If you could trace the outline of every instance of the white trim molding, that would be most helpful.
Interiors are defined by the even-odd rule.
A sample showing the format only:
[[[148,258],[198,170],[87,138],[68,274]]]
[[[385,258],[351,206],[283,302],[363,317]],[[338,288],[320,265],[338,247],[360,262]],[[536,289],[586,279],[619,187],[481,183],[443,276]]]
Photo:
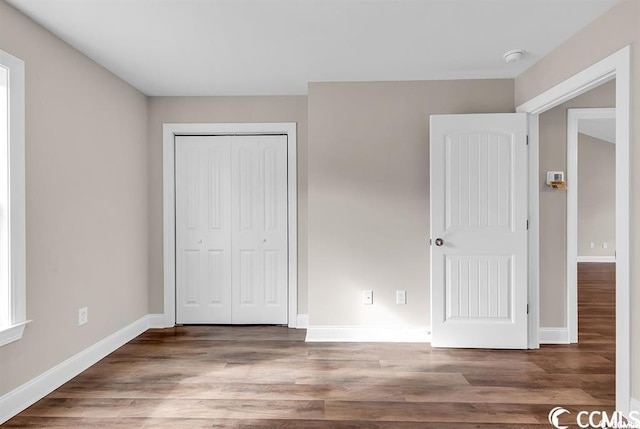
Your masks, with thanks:
[[[165,318],[164,314],[149,314],[148,317],[148,328],[151,329],[165,328]]]
[[[176,270],[175,245],[175,137],[189,135],[257,135],[280,134],[287,135],[288,177],[288,265],[288,324],[289,328],[295,328],[297,323],[297,127],[296,123],[164,123],[163,128],[163,238],[164,288],[164,327],[173,327],[176,322],[176,312],[175,308],[176,298],[176,283],[175,274]]]
[[[578,256],[578,190],[579,186],[578,177],[578,155],[579,151],[578,138],[580,120],[591,119],[615,118],[615,108],[574,108],[568,109],[567,118],[567,181],[568,185],[566,193],[567,197],[567,223],[566,227],[567,241],[567,271],[566,275],[567,289],[567,315],[570,343],[578,343],[578,307],[577,262],[601,262],[594,260],[588,260],[599,257]]]
[[[11,326],[0,329],[0,346],[16,341],[22,338],[26,326],[31,320],[15,324]]]
[[[8,170],[6,174],[7,185],[6,194],[8,199],[2,203],[7,205],[6,230],[2,245],[3,249],[0,253],[5,260],[1,264],[8,269],[8,277],[2,280],[7,283],[8,290],[2,293],[8,292],[8,318],[3,317],[0,321],[0,325],[3,333],[0,340],[0,346],[18,340],[22,337],[27,320],[26,313],[26,236],[25,193],[25,63],[20,59],[0,49],[0,67],[7,69],[8,83],[8,135],[7,146],[1,149],[8,155],[2,162],[6,164],[2,168]]]
[[[307,314],[299,314],[297,315],[297,319],[296,328],[299,329],[307,329],[309,326],[309,315]]]
[[[577,256],[576,262],[581,263],[616,263],[616,256]],[[577,316],[577,309],[575,312]],[[577,293],[576,298],[577,300]],[[576,282],[577,285],[577,279]]]
[[[539,328],[539,338],[541,344],[570,344],[568,328],[561,327],[559,328]]]
[[[431,328],[426,326],[408,327],[386,327],[352,326],[310,326],[307,330],[306,342],[396,342],[427,343],[431,343]]]
[[[633,397],[631,397],[630,402],[630,407],[629,405],[630,412],[636,412],[636,413],[640,414],[640,400]]]
[[[615,78],[616,94],[616,240],[616,409],[628,416],[631,393],[631,254],[630,231],[631,222],[630,201],[630,175],[631,157],[630,144],[631,122],[631,47],[627,46],[517,107],[516,111],[530,114],[530,161],[529,168],[534,180],[530,185],[530,223],[536,226],[539,221],[539,212],[537,205],[539,183],[538,168],[531,160],[537,160],[538,140],[537,125],[538,115]],[[539,316],[539,280],[535,275],[529,279],[530,297],[536,299],[535,304],[530,303],[530,323]],[[530,232],[530,251],[540,251],[534,248],[539,245],[539,228]],[[530,255],[530,271],[539,274],[539,255]]]
[[[540,276],[539,267],[540,255],[539,228],[539,115],[528,115],[529,157],[528,172],[529,176],[528,223],[529,228],[528,243],[528,303],[529,307],[528,328],[528,349],[538,349],[540,345],[539,331],[540,321],[539,296],[539,280]]]
[[[146,315],[111,335],[101,340],[17,388],[0,397],[0,424],[5,422],[90,367],[120,347],[148,330],[152,321],[157,320],[157,315]]]

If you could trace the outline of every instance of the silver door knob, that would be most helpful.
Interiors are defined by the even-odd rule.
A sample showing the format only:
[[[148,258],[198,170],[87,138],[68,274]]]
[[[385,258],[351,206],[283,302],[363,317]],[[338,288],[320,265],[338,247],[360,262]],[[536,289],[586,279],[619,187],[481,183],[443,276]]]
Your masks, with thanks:
[[[435,241],[436,246],[442,246],[444,244],[444,240],[440,238],[437,238]]]

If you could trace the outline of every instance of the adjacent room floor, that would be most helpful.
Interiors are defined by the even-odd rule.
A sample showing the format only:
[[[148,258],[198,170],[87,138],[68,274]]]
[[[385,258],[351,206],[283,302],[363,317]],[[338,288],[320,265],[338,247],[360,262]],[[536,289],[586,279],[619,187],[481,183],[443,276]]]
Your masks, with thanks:
[[[132,341],[5,424],[6,427],[43,427],[186,428],[199,427],[264,428],[416,428],[549,427],[547,417],[551,408],[561,406],[569,410],[613,410],[615,385],[615,264],[579,264],[579,301],[580,345],[544,346],[536,351],[504,351],[433,349],[427,344],[335,343],[304,343],[305,331],[272,326],[188,326],[162,330],[151,330]]]

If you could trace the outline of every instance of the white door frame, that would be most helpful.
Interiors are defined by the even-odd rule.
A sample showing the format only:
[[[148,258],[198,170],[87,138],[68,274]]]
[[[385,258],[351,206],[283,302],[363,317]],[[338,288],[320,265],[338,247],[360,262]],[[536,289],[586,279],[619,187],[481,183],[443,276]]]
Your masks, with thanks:
[[[578,343],[578,299],[577,274],[578,252],[578,143],[579,121],[583,119],[594,119],[615,118],[615,108],[568,108],[567,125],[567,251],[567,314],[569,343]]]
[[[175,137],[187,135],[257,135],[280,134],[287,135],[287,146],[288,231],[288,325],[291,329],[296,327],[297,315],[297,156],[296,123],[164,123],[163,128],[163,251],[164,273],[164,327],[174,327],[176,322],[176,288],[175,195]]]
[[[529,262],[530,270],[529,283],[530,325],[529,348],[539,348],[539,188],[540,184],[538,154],[538,116],[542,113],[592,89],[612,79],[616,79],[616,239],[617,256],[616,261],[616,409],[627,416],[631,407],[631,354],[630,317],[631,303],[630,282],[631,278],[630,207],[630,154],[631,104],[630,46],[627,46],[517,107],[516,111],[529,114],[530,161],[529,166],[530,181],[529,186],[530,232]]]

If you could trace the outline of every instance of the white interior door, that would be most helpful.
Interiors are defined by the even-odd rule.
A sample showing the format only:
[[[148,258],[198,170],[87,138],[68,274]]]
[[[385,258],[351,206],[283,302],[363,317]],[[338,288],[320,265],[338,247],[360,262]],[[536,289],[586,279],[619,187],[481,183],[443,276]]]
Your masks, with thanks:
[[[176,138],[176,323],[286,324],[288,320],[287,136],[185,136]]]
[[[232,311],[234,323],[258,323],[281,324],[287,323],[288,251],[287,212],[287,137],[281,136],[235,136],[232,148],[232,218],[233,238],[232,251],[233,307]]]
[[[232,323],[231,305],[231,257],[232,247],[230,141],[231,137],[225,136],[182,136],[176,138],[175,152],[176,174],[176,322],[185,324],[194,323]]]
[[[436,347],[527,348],[527,146],[526,137],[527,123],[525,114],[479,114],[475,115],[437,115],[431,117],[430,159],[431,207],[431,240],[432,345]]]

